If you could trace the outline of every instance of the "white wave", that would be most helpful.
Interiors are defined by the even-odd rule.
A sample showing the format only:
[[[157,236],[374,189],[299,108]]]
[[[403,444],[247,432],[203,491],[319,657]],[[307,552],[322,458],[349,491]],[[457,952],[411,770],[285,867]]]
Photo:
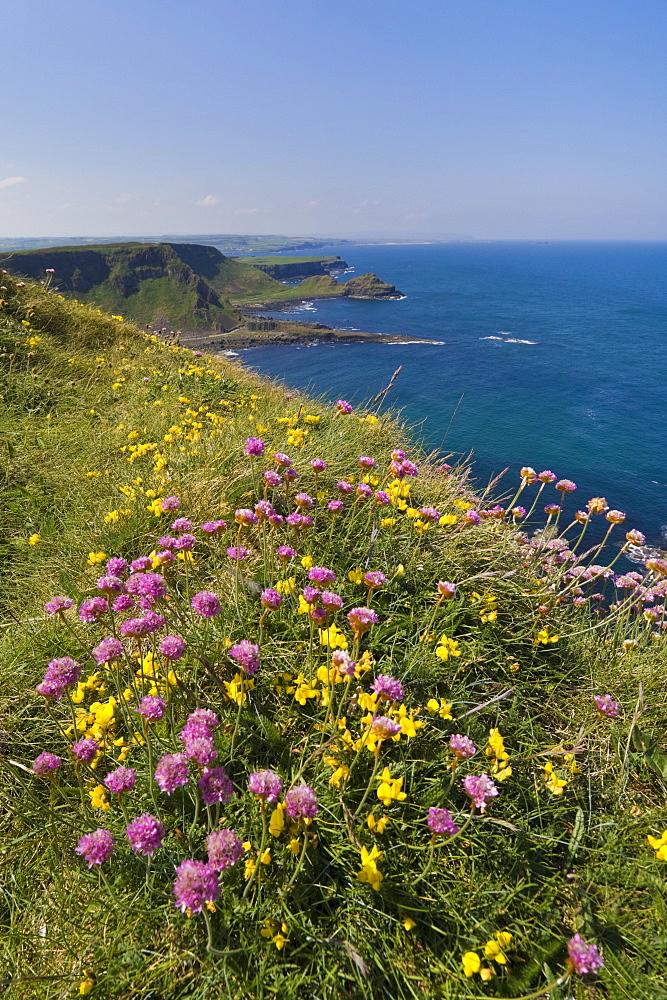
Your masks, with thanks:
[[[436,345],[441,346],[446,344],[446,342],[431,340],[417,340],[413,341],[409,341],[397,342],[391,341],[387,343],[387,346],[402,346],[418,344],[432,345]]]
[[[480,337],[479,340],[493,340],[505,343],[519,343],[523,344],[536,345],[538,342],[531,341],[526,339],[513,338],[508,336],[503,336],[492,335],[484,337]]]

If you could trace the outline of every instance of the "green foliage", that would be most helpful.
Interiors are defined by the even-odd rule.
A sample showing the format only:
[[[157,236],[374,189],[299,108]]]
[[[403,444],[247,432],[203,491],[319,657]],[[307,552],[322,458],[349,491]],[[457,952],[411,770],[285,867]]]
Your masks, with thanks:
[[[561,570],[521,544],[515,526],[494,516],[467,525],[464,510],[488,505],[458,469],[445,475],[424,455],[418,477],[395,483],[386,472],[391,450],[408,446],[403,430],[385,416],[340,414],[321,401],[291,394],[234,366],[146,338],[137,329],[39,288],[5,279],[0,317],[1,464],[0,653],[0,981],[10,997],[51,998],[77,995],[80,982],[95,981],[93,997],[187,998],[396,998],[537,997],[564,972],[565,942],[576,931],[600,946],[606,963],[599,976],[549,986],[550,997],[658,998],[666,995],[664,865],[645,842],[664,828],[664,734],[667,717],[663,639],[629,602],[604,618],[572,605]],[[153,758],[181,748],[177,734],[194,706],[212,707],[221,719],[215,745],[237,791],[219,818],[253,845],[240,863],[223,876],[209,944],[205,914],[182,915],[172,901],[173,869],[186,857],[205,858],[204,838],[217,819],[199,803],[194,779],[169,798],[152,786],[147,744],[134,742],[137,697],[153,688],[141,657],[156,649],[125,639],[128,656],[117,669],[96,668],[89,651],[109,633],[109,621],[83,625],[71,610],[66,622],[44,615],[43,602],[60,593],[79,601],[93,594],[104,563],[90,552],[134,558],[159,549],[155,538],[172,532],[159,500],[175,493],[194,524],[223,517],[230,527],[219,541],[195,530],[194,562],[180,560],[163,570],[170,597],[159,609],[189,644],[173,685],[160,661],[154,688],[170,700],[170,717],[147,730]],[[271,864],[257,864],[263,826],[258,801],[246,792],[248,773],[266,766],[281,774],[286,788],[305,779],[314,788],[321,808],[312,825],[271,837]],[[330,673],[330,650],[297,600],[308,574],[301,557],[334,569],[345,609],[333,619],[363,667],[347,682]],[[132,817],[146,810],[160,816],[169,833],[150,867],[126,845],[122,806],[93,811],[88,791],[124,758],[139,777],[125,804]],[[282,515],[300,490],[313,496],[313,526],[295,533],[279,526],[238,527],[233,512],[256,505],[260,475],[275,450],[290,453],[301,479],[267,494]],[[34,690],[49,660],[69,654],[83,665],[77,722],[103,746],[95,772],[68,763],[71,715],[66,698],[46,709]],[[399,707],[369,702],[372,678],[382,673],[401,679],[415,734],[381,744],[377,760],[366,748],[369,714],[397,713]],[[377,458],[372,489],[389,489],[391,505],[348,496],[336,517],[327,507],[342,477],[358,483],[360,453]],[[117,837],[105,882],[73,850],[79,837],[99,824]],[[368,598],[380,621],[355,646],[345,612],[366,602],[368,590],[356,580],[368,570],[382,571],[388,581]],[[262,666],[238,702],[229,645],[246,637],[261,647]],[[484,813],[470,811],[460,778],[490,771],[501,791]],[[432,863],[425,815],[431,805],[448,807],[463,833],[436,841]],[[258,593],[293,576],[297,590],[276,612],[263,614]],[[46,749],[65,759],[54,785],[29,773],[33,758]],[[223,613],[206,621],[193,615],[189,599],[202,588],[218,593]],[[378,888],[359,880],[361,849],[380,849]],[[490,982],[463,976],[461,957],[474,950],[495,973]],[[449,738],[456,732],[472,738],[478,753],[453,769]],[[484,947],[501,931],[512,934],[505,965],[484,957]],[[408,797],[381,802],[376,791],[385,766]],[[609,692],[622,705],[618,718],[597,718],[591,697]],[[494,728],[503,736],[513,774],[499,780],[506,762],[485,751]],[[250,434],[268,442],[263,459],[245,457],[242,446]],[[112,725],[101,729],[94,703],[106,703],[116,697]],[[294,544],[299,558],[284,566],[275,555],[278,542]],[[250,552],[237,571],[225,548],[240,541]],[[437,580],[456,581],[455,597],[439,600]],[[368,813],[390,820],[382,834],[369,828]],[[435,507],[446,520],[431,527],[421,507]],[[316,480],[309,464],[316,456],[329,466]],[[304,853],[301,868],[289,844],[293,838]],[[245,860],[257,865],[246,881]]]

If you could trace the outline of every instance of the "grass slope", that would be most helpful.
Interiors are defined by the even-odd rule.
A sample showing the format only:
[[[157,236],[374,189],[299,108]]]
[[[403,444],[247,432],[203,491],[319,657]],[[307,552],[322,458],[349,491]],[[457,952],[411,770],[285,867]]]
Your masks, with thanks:
[[[87,307],[3,275],[0,310],[2,493],[0,735],[0,982],[7,997],[52,1000],[85,992],[104,998],[352,998],[548,997],[552,1000],[659,1000],[666,995],[664,865],[645,842],[664,828],[665,756],[659,749],[667,721],[663,632],[626,605],[606,619],[572,604],[559,563],[520,542],[515,527],[492,515],[473,525],[465,511],[490,507],[467,483],[464,468],[446,472],[412,446],[420,475],[397,480],[385,473],[392,449],[409,444],[396,423],[362,412],[349,415],[250,375],[238,367],[165,344]],[[85,625],[73,609],[61,621],[41,609],[57,593],[79,602],[93,595],[107,555],[132,559],[159,549],[157,537],[174,532],[161,500],[172,494],[195,526],[222,516],[230,525],[219,540],[194,528],[194,554],[162,566],[169,599],[157,604],[171,632],[185,636],[189,651],[171,666],[133,639],[110,669],[95,666],[90,650],[111,632],[110,616]],[[194,706],[212,708],[221,720],[214,742],[236,792],[222,808],[200,808],[195,764],[187,786],[166,797],[150,780],[156,756],[183,748],[177,734]],[[250,845],[237,865],[222,873],[215,912],[184,914],[173,905],[174,868],[186,858],[206,858],[205,840],[218,815]],[[305,780],[314,788],[321,810],[310,825],[294,821],[264,837],[260,804],[247,790],[248,773],[264,767],[282,774],[286,788]],[[77,733],[97,739],[96,769],[71,765],[71,710],[65,697],[47,708],[34,691],[50,658],[73,655],[84,669],[73,691]],[[333,568],[344,609],[334,617],[337,632],[321,635],[299,599],[310,563]],[[296,491],[313,496],[312,527],[241,527],[234,515],[266,493],[283,516],[293,509]],[[150,867],[126,843],[124,811],[159,815],[168,832]],[[597,976],[564,978],[567,939],[576,931],[598,945],[606,963]],[[79,836],[99,826],[112,830],[117,846],[100,874],[73,851]],[[355,643],[345,612],[366,603],[366,587],[358,582],[367,570],[382,571],[387,581],[367,597],[379,621]],[[469,808],[460,778],[490,772],[500,792],[484,813]],[[251,681],[236,674],[229,646],[245,637],[261,647],[262,666]],[[258,476],[284,450],[301,476],[295,486],[262,489]],[[121,762],[136,769],[137,785],[121,802],[94,789]],[[463,832],[430,847],[426,812],[446,805]],[[153,689],[169,698],[168,716],[142,730],[136,699]],[[400,720],[400,738],[366,750],[373,712]],[[359,664],[351,679],[331,671],[326,641],[345,641]],[[405,706],[378,701],[369,682],[382,673],[402,680]],[[45,749],[63,758],[54,783],[31,775],[31,761]],[[221,614],[197,618],[189,601],[202,588],[220,595]],[[452,770],[451,735],[472,738],[478,753]],[[596,718],[591,696],[611,692],[621,705],[618,718]],[[281,610],[263,614],[258,592],[281,583]],[[354,485],[364,476],[391,501],[365,500]],[[464,975],[462,956],[472,952],[491,978]],[[249,434],[268,442],[262,459],[243,455]],[[438,600],[438,579],[458,584],[452,600]],[[293,544],[299,554],[285,564],[276,555],[276,544]],[[239,567],[225,551],[240,541],[248,553]],[[370,474],[356,464],[361,452],[378,460]],[[317,456],[328,464],[316,477],[309,462]],[[501,756],[495,729],[503,736],[509,761]],[[352,495],[335,486],[345,478]]]

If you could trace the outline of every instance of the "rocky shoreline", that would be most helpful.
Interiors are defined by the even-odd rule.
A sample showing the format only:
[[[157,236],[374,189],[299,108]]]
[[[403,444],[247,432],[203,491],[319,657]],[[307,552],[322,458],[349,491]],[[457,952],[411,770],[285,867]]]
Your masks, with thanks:
[[[396,344],[420,343],[440,346],[445,342],[393,334],[384,334],[359,331],[340,330],[321,324],[310,324],[298,321],[285,321],[262,318],[249,318],[247,324],[224,334],[217,333],[183,332],[179,340],[184,346],[216,353],[222,351],[264,346],[293,345],[298,344],[313,346],[320,344],[348,344],[363,343]]]

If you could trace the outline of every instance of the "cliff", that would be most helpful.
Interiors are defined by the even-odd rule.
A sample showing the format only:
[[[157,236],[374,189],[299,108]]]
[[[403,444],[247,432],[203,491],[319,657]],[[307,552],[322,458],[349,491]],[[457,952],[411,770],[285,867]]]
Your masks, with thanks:
[[[53,270],[53,283],[60,292],[142,324],[156,323],[196,330],[206,329],[224,332],[238,326],[240,318],[216,282],[221,254],[213,248],[192,245],[123,243],[93,247],[53,248],[0,255],[0,266],[15,274],[35,279],[43,279],[48,268]]]
[[[285,257],[279,256],[268,256],[266,257],[253,257],[239,258],[239,262],[257,268],[265,273],[278,280],[287,280],[298,279],[344,271],[348,266],[347,262],[338,256]]]

